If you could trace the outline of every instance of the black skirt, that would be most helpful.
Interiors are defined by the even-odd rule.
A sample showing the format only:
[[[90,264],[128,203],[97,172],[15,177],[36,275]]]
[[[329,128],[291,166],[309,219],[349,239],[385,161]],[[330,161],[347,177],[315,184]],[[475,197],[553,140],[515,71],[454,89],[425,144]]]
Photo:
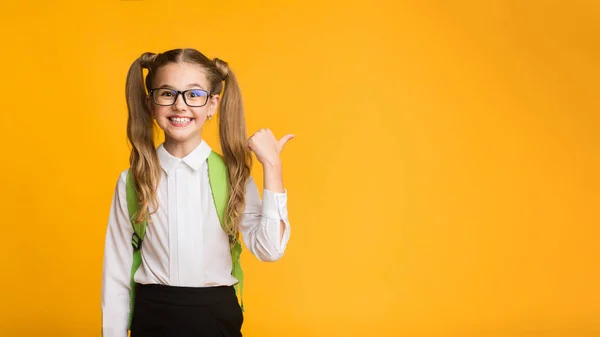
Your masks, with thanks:
[[[160,285],[146,285],[136,284],[136,293],[131,328],[131,337],[242,337],[241,330],[243,322],[243,315],[233,286],[206,287],[202,288],[176,287]]]

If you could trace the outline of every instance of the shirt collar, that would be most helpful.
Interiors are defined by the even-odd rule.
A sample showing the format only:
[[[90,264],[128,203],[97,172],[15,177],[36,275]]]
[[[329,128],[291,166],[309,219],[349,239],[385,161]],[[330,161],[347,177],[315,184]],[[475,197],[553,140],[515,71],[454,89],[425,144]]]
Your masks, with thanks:
[[[157,153],[160,161],[161,166],[167,175],[174,169],[179,165],[183,163],[195,171],[199,170],[206,161],[212,151],[209,145],[203,140],[202,140],[200,144],[189,154],[183,158],[179,158],[175,157],[168,152],[164,147],[164,143],[160,145],[157,149]]]

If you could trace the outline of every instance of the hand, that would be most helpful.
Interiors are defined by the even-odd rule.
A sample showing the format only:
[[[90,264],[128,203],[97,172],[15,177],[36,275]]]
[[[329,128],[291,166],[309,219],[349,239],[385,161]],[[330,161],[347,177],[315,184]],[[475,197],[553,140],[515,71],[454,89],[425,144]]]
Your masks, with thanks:
[[[264,165],[268,165],[273,166],[280,165],[280,153],[287,142],[296,136],[288,134],[279,140],[276,139],[270,129],[260,129],[248,139],[248,148],[255,153],[258,160]]]

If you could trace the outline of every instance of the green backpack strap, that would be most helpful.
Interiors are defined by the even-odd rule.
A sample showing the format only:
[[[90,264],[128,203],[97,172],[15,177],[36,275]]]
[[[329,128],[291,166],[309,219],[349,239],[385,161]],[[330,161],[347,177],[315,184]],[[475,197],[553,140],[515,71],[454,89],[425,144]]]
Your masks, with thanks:
[[[135,299],[135,287],[134,276],[141,264],[141,246],[145,235],[147,222],[145,220],[139,223],[135,220],[139,210],[139,208],[136,191],[135,192],[134,184],[129,172],[128,171],[126,181],[126,195],[129,217],[134,230],[132,237],[133,255],[133,259],[130,278],[130,310],[128,326],[130,329]]]
[[[217,153],[212,151],[207,160],[208,166],[209,180],[213,198],[221,226],[225,231],[225,225],[224,216],[228,198],[228,184],[227,167],[222,157]],[[240,259],[242,248],[240,240],[236,240],[236,244],[231,248],[232,264],[232,275],[239,281],[234,287],[239,293],[242,311],[244,311],[243,296],[242,298],[243,288],[243,272],[241,266]],[[235,238],[230,237],[230,242],[232,242]]]

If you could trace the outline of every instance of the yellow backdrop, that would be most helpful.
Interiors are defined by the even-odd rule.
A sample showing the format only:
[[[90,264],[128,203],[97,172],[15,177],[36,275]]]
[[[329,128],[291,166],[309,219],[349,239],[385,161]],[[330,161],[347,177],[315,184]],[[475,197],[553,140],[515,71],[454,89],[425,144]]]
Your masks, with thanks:
[[[5,1],[0,5],[2,130],[0,270],[0,336],[99,336],[100,326],[100,292],[103,245],[110,202],[118,174],[128,166],[124,85],[129,64],[143,52],[190,46],[229,62],[239,78],[245,98],[249,132],[268,126],[278,135],[296,134],[283,153],[285,184],[288,190],[292,237],[283,260],[265,265],[245,253],[245,336],[415,336],[536,336],[555,337],[598,336],[600,332],[599,145],[600,5],[593,1],[452,1],[343,1],[219,1],[32,1]],[[214,120],[203,135],[214,148],[218,146]],[[262,183],[262,171],[258,164],[252,174]]]

